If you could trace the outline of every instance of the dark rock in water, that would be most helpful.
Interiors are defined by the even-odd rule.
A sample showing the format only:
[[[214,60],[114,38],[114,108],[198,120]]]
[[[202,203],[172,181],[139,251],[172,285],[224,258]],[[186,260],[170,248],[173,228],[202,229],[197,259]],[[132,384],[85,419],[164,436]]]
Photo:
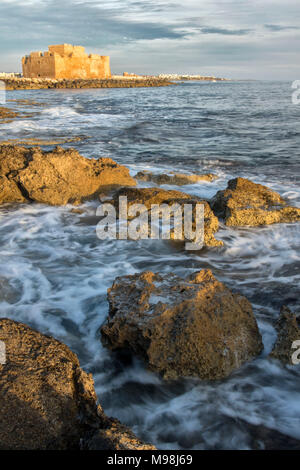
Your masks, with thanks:
[[[157,174],[147,171],[142,171],[137,173],[138,174],[134,177],[138,180],[149,182],[153,182],[159,185],[164,184],[176,185],[180,186],[183,185],[194,184],[202,181],[206,181],[210,182],[217,178],[217,176],[211,173],[207,174],[192,174],[176,173],[172,172],[169,174]]]
[[[116,278],[112,287],[108,291],[108,298],[110,307],[108,320],[101,328],[103,345],[113,350],[129,350],[143,358],[151,370],[161,373],[164,378],[172,379],[184,376],[194,376],[210,380],[223,379],[246,362],[256,357],[262,351],[262,341],[250,302],[244,297],[233,293],[223,284],[217,280],[209,270],[202,270],[183,280],[173,274],[160,275],[149,272]]]
[[[291,312],[286,306],[283,306],[280,313],[280,316],[277,322],[276,327],[278,334],[277,340],[270,355],[272,357],[278,359],[284,363],[287,364],[295,365],[292,359],[293,354],[296,353],[296,349],[293,349],[293,344],[296,340],[300,342],[300,319],[297,319],[296,315]],[[299,343],[298,349],[300,349],[300,345]],[[300,359],[300,353],[299,356]]]
[[[116,420],[107,417],[97,402],[92,375],[85,372],[80,368],[78,358],[67,346],[48,336],[43,335],[20,323],[3,318],[0,322],[0,341],[4,342],[6,347],[6,362],[0,366],[0,450],[38,450],[53,449],[57,450],[86,448],[109,449],[153,449],[137,439],[131,431]]]
[[[279,223],[295,222],[300,220],[300,209],[295,207],[286,206],[286,203],[279,194],[262,185],[258,184],[243,178],[236,178],[229,181],[226,190],[218,191],[211,201],[210,205],[216,215],[224,219],[227,226],[255,226]]]
[[[185,203],[193,205],[193,213],[195,212],[195,208],[197,204],[204,204],[204,244],[207,246],[222,246],[223,242],[216,239],[214,235],[219,230],[219,222],[217,217],[213,213],[207,201],[198,198],[177,190],[166,190],[158,188],[122,188],[115,193],[112,203],[118,208],[119,198],[121,196],[127,196],[128,207],[134,204],[144,204],[148,210],[151,209],[151,206],[157,204],[159,205],[166,204],[170,206],[176,203],[183,207]],[[195,226],[193,223],[193,230],[195,230]],[[193,214],[193,219],[195,222],[195,217]]]
[[[241,421],[241,427],[247,431],[249,435],[251,448],[254,450],[300,450],[300,440],[294,438],[284,434],[276,430],[268,428],[262,425],[254,425],[249,423],[245,421]]]
[[[94,198],[100,193],[106,190],[123,186],[136,186],[136,181],[130,177],[128,168],[118,164],[109,158],[93,159],[84,158],[74,149],[65,150],[59,147],[49,152],[44,152],[39,148],[27,148],[16,146],[0,146],[0,203],[13,202],[27,202],[32,201],[55,205],[64,205],[68,203],[77,204],[85,200]]]

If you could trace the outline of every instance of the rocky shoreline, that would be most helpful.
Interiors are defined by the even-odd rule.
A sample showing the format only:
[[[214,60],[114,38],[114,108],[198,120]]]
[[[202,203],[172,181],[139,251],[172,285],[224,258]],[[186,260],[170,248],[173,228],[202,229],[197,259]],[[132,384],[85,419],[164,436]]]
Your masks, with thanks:
[[[32,78],[6,78],[1,80],[5,83],[6,90],[39,89],[73,89],[96,88],[127,88],[150,87],[160,87],[174,85],[170,80],[153,77],[152,78],[130,79],[123,78],[113,79],[115,78],[107,79],[58,79]]]
[[[109,350],[129,353],[143,359],[146,367],[168,380],[184,377],[197,377],[203,380],[223,380],[246,363],[259,357],[263,348],[262,340],[255,316],[255,311],[248,299],[238,293],[234,293],[209,270],[204,269],[180,278],[174,274],[148,271],[116,278],[108,292],[109,314],[101,328],[101,341]],[[9,208],[16,204],[78,205],[88,200],[102,200],[103,195],[115,206],[120,195],[127,197],[129,205],[135,203],[144,204],[147,209],[153,204],[190,203],[194,205],[200,202],[205,205],[205,249],[222,250],[223,242],[215,238],[221,222],[230,227],[255,227],[268,224],[300,221],[300,208],[289,206],[286,200],[270,188],[244,178],[230,180],[226,189],[219,191],[209,200],[203,200],[178,190],[164,190],[159,185],[168,183],[179,186],[204,180],[208,183],[214,180],[214,174],[195,175],[173,174],[158,175],[140,171],[134,179],[129,173],[129,169],[108,158],[87,159],[75,150],[58,148],[44,153],[41,149],[10,145],[0,147],[0,202]],[[141,441],[127,428],[114,419],[108,418],[97,403],[92,377],[80,369],[78,359],[65,345],[22,324],[3,318],[0,322],[0,340],[6,344],[7,362],[1,366],[0,448],[11,449],[155,449]],[[269,359],[292,366],[293,342],[300,339],[300,320],[284,306],[277,324],[278,336]],[[252,426],[251,431],[255,443],[257,435],[267,448],[275,431]],[[138,180],[154,182],[157,186],[150,188],[135,188]],[[278,443],[287,441],[277,432]],[[293,446],[300,448],[300,443],[294,439]]]
[[[85,372],[80,368],[78,358],[67,346],[51,337],[42,334],[21,323],[6,319],[0,319],[0,341],[4,341],[6,348],[6,363],[0,366],[0,450],[143,450],[155,450],[154,446],[143,443],[125,426],[115,419],[107,417],[97,401],[92,375]]]

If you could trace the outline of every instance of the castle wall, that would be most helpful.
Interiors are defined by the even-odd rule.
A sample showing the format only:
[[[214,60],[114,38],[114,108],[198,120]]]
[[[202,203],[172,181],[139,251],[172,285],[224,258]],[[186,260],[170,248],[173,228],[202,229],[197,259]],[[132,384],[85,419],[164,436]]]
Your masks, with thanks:
[[[22,62],[23,76],[26,78],[55,78],[55,58],[53,54],[45,53],[44,56],[41,52],[31,53],[30,56],[23,57]]]
[[[64,44],[62,45],[49,46],[49,51],[43,54],[40,52],[32,52],[30,56],[22,58],[23,76],[26,78],[37,78],[76,79],[111,78],[110,64],[110,60],[109,56],[102,56],[94,54],[86,55],[84,47]]]

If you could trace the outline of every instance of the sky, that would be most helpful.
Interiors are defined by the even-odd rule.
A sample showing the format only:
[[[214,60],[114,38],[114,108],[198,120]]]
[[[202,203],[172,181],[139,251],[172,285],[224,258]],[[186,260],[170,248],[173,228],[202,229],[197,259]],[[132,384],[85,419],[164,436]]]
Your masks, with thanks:
[[[290,80],[300,79],[300,0],[98,0],[0,0],[0,71],[21,71],[21,57],[33,51],[47,50],[48,45],[66,43],[85,46],[87,51],[111,56],[112,72],[116,74],[127,72],[147,74],[170,73],[189,73],[239,79],[267,79]]]

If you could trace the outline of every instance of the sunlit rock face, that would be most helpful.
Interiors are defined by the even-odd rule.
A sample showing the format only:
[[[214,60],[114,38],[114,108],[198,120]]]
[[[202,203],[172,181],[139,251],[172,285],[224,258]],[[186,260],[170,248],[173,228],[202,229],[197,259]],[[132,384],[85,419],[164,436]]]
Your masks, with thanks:
[[[117,188],[121,186],[133,186],[137,183],[130,177],[128,169],[108,158],[88,159],[82,156],[74,149],[63,149],[59,147],[52,151],[46,153],[39,148],[27,148],[16,146],[0,146],[0,203],[15,202],[36,202],[54,205],[64,205],[68,203],[78,204],[88,199],[92,199],[107,189]]]
[[[245,297],[233,293],[223,284],[215,278],[210,270],[202,270],[182,279],[172,274],[157,274],[149,272],[116,278],[112,287],[108,290],[109,312],[108,320],[101,328],[103,344],[113,350],[129,350],[143,358],[151,370],[158,372],[166,379],[174,379],[184,376],[195,376],[204,379],[213,380],[225,378],[244,363],[256,357],[262,351],[262,341],[250,303]]]
[[[211,205],[212,209],[217,216],[223,218],[227,226],[252,226],[267,225],[277,223],[295,222],[300,220],[300,209],[295,207],[287,206],[285,200],[276,192],[262,185],[254,183],[244,178],[236,178],[228,182],[227,189],[218,192],[211,201]]]

